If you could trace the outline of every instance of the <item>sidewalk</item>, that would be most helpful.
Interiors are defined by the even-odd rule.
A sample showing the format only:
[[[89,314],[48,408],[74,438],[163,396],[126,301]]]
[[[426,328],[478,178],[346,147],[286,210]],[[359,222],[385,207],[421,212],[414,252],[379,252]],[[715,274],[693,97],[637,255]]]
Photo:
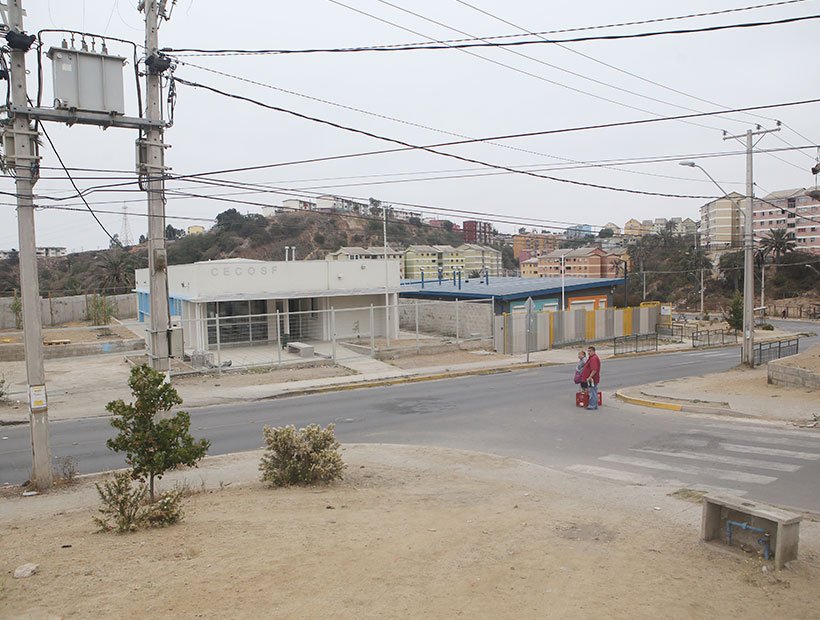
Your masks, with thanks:
[[[767,367],[763,365],[754,369],[739,367],[727,371],[629,387],[618,391],[615,396],[626,402],[635,405],[685,412],[713,414],[793,422],[804,425],[812,424],[814,414],[820,416],[820,393],[813,390],[771,385],[767,383]]]

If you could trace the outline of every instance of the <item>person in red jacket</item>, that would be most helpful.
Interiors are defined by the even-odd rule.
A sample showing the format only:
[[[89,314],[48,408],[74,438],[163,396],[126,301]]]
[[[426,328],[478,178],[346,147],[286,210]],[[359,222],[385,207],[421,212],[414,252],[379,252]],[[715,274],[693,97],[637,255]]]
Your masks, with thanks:
[[[586,382],[589,389],[589,399],[587,409],[592,410],[598,409],[598,386],[600,382],[601,371],[601,363],[594,346],[588,347],[588,358],[582,373],[582,381]]]

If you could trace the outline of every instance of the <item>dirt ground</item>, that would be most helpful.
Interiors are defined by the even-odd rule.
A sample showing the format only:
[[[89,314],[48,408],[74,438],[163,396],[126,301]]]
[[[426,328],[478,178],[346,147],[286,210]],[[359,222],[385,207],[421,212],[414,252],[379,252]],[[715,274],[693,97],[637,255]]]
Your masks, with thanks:
[[[507,356],[483,350],[465,351],[461,350],[435,354],[424,354],[407,356],[386,361],[394,366],[404,369],[412,369],[436,366],[455,365],[474,363],[479,362],[500,361],[509,360],[509,356]]]
[[[48,328],[43,331],[43,341],[47,342],[59,340],[68,340],[72,343],[84,343],[101,341],[113,339],[127,339],[139,337],[125,326],[110,325],[93,327],[88,321],[74,321],[63,325],[59,328]],[[10,330],[6,331],[0,330],[0,344],[23,343],[23,336],[22,332]]]
[[[342,376],[354,374],[349,370],[329,362],[325,364],[319,364],[311,366],[290,368],[264,367],[256,367],[248,370],[223,372],[221,376],[215,373],[207,375],[181,375],[173,378],[173,382],[176,387],[189,389],[198,385],[232,387],[277,383]]]
[[[786,366],[800,368],[814,372],[820,372],[820,344],[815,344],[804,352],[794,356],[782,359],[779,363]]]
[[[698,543],[698,505],[663,495],[656,506],[619,502],[616,496],[647,491],[608,483],[572,480],[558,489],[546,480],[556,473],[508,459],[472,453],[397,446],[364,446],[344,451],[349,466],[346,481],[329,487],[274,490],[256,482],[211,487],[190,498],[183,524],[125,535],[94,533],[92,501],[75,507],[80,491],[65,491],[65,501],[48,503],[49,509],[22,510],[23,502],[36,498],[10,500],[20,509],[0,524],[0,616],[7,618],[39,617],[82,618],[571,618],[576,619],[817,618],[819,606],[820,559],[815,539],[801,543],[801,558],[783,572],[763,572],[761,561],[723,553]],[[10,577],[16,567],[26,562],[40,563],[40,573],[21,581]],[[260,453],[241,456],[250,473]],[[610,491],[602,494],[588,487],[602,484]]]

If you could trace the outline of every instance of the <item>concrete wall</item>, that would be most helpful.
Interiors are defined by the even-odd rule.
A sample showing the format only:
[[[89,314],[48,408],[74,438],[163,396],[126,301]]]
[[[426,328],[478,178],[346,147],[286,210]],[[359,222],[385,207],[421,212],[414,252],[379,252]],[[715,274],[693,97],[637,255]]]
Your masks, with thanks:
[[[76,295],[67,297],[41,298],[42,326],[52,326],[72,321],[83,320],[87,319],[87,299],[85,295]],[[108,300],[117,306],[116,318],[122,319],[136,317],[137,311],[136,294],[126,294],[106,296]],[[0,301],[0,329],[16,329],[15,316],[10,307],[14,298],[2,297]]]
[[[799,368],[785,365],[777,361],[772,361],[768,363],[768,383],[776,385],[780,385],[812,389],[820,389],[820,373],[813,372]]]
[[[102,342],[79,343],[63,345],[48,346],[43,348],[44,359],[68,358],[134,351],[140,351],[145,349],[145,341],[141,338],[130,338],[132,339],[113,340]],[[0,362],[15,361],[21,361],[25,359],[24,344],[1,344],[0,349]]]
[[[476,338],[487,338],[491,337],[493,312],[492,304],[488,302],[436,301],[418,300],[418,323],[420,332],[451,337],[458,335],[459,339]],[[415,333],[416,319],[416,301],[408,299],[399,299],[399,325],[402,330]]]

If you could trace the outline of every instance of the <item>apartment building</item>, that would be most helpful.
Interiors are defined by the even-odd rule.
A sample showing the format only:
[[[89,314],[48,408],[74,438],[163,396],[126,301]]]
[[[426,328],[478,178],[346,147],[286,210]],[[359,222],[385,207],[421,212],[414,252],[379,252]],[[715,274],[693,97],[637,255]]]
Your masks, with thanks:
[[[603,226],[602,229],[608,229],[612,231],[614,236],[620,236],[621,234],[621,228],[615,224],[611,222],[609,222]]]
[[[383,260],[385,255],[384,246],[365,248],[357,246],[345,246],[334,252],[327,254],[325,258],[330,261],[373,260]],[[387,256],[388,260],[397,260],[399,265],[400,277],[404,278],[404,260],[405,250],[393,248],[388,246],[387,251]]]
[[[61,257],[67,255],[67,249],[64,247],[36,247],[36,255],[38,258],[51,257]]]
[[[457,248],[463,260],[463,267],[467,275],[478,270],[482,275],[487,271],[491,277],[498,277],[502,275],[502,256],[500,251],[494,248],[477,244],[469,244],[465,243]]]
[[[555,250],[527,262],[527,276],[522,262],[522,277],[560,277],[563,262],[565,277],[593,278],[613,278],[619,275],[619,261],[624,260],[626,255],[626,250],[610,251],[595,247],[585,247],[583,248]],[[537,261],[537,269],[533,276],[532,261]]]
[[[520,272],[522,278],[535,278],[539,277],[539,257],[535,257],[527,259],[520,262]]]
[[[767,237],[772,230],[781,228],[788,231],[798,250],[820,254],[820,201],[807,193],[818,188],[800,188],[777,191],[753,202],[753,228],[755,239]]]
[[[492,240],[492,226],[489,222],[479,221],[467,220],[463,222],[463,235],[465,243],[489,244]]]
[[[624,236],[630,240],[642,237],[650,232],[650,228],[646,226],[641,222],[634,218],[632,218],[626,222],[623,229]]]
[[[553,234],[523,233],[525,234],[517,234],[513,236],[513,253],[516,260],[520,260],[520,254],[522,249],[549,251],[558,248],[559,235]]]
[[[732,192],[728,195],[705,204],[700,208],[701,224],[701,234],[702,244],[708,251],[717,253],[742,247],[743,231],[743,221],[740,209],[744,197],[736,192]]]
[[[585,224],[577,224],[579,225],[570,226],[566,231],[566,235],[567,239],[582,239],[587,236],[594,234],[591,225]]]

